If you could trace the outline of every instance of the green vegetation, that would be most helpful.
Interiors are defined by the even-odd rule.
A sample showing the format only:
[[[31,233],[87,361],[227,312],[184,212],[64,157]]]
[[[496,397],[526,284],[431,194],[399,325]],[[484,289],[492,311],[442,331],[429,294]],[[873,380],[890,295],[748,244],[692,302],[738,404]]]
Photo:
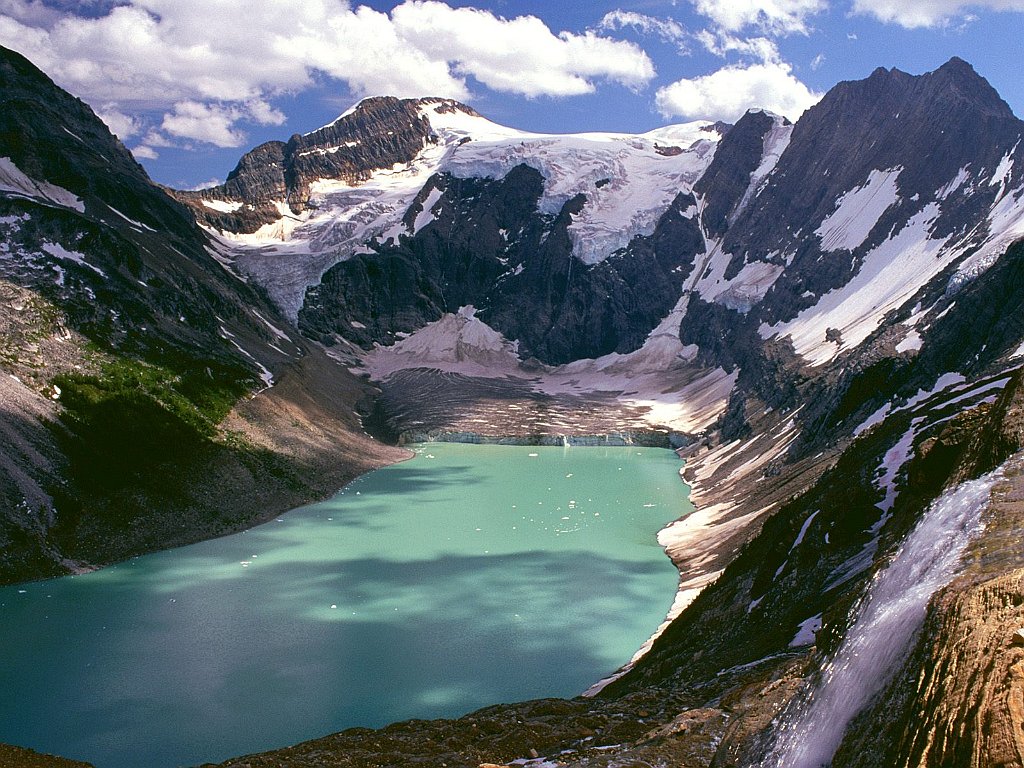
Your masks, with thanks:
[[[239,365],[229,365],[209,360],[183,360],[173,368],[131,359],[116,358],[103,363],[99,375],[65,373],[53,380],[65,409],[61,415],[59,433],[70,460],[70,490],[73,507],[132,488],[158,486],[160,465],[194,460],[197,455],[213,448],[219,424],[234,404],[254,384],[251,374]]]
[[[253,384],[252,374],[240,366],[207,361],[193,361],[177,370],[132,359],[117,358],[104,363],[100,375],[64,374],[55,378],[54,383],[62,390],[61,401],[71,419],[87,418],[90,410],[120,402],[148,403],[203,437],[212,437],[218,424],[227,414],[232,406]]]

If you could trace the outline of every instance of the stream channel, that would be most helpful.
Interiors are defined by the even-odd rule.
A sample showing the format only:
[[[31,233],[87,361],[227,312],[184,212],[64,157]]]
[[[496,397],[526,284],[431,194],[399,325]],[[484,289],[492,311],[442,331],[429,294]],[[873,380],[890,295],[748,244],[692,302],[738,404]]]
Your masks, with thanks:
[[[325,502],[304,507],[240,534],[136,558],[89,574],[0,588],[0,741],[95,763],[98,768],[172,768],[274,748],[355,726],[379,726],[402,719],[458,716],[487,704],[553,696],[575,696],[626,662],[663,619],[673,599],[678,574],[655,540],[658,529],[691,510],[676,454],[664,449],[628,447],[548,447],[432,443],[415,445],[415,459],[366,474]]]

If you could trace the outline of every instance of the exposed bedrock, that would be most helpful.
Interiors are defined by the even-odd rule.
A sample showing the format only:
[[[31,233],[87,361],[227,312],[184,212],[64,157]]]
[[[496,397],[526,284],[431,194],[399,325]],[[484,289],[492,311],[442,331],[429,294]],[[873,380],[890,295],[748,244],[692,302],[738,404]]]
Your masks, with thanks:
[[[680,194],[661,217],[652,235],[635,237],[628,248],[595,265],[585,265],[575,257],[568,227],[585,201],[581,195],[569,200],[555,217],[538,211],[544,180],[538,171],[520,164],[500,180],[460,179],[445,175],[434,177],[427,187],[443,191],[440,207],[435,206],[433,219],[412,236],[400,235],[398,245],[378,247],[374,253],[360,254],[329,269],[318,286],[309,289],[298,320],[301,330],[314,338],[329,339],[333,333],[367,347],[374,341],[413,331],[464,305],[478,306],[480,318],[506,336],[520,341],[520,354],[554,364],[637,349],[678,301],[681,285],[692,269],[695,256],[703,251],[703,239],[690,211],[695,202],[691,194]]]
[[[469,107],[444,99],[401,99],[386,96],[364,99],[357,108],[318,130],[305,134],[295,134],[287,142],[273,141],[262,144],[244,155],[223,184],[196,192],[172,191],[175,196],[192,207],[200,221],[218,229],[238,233],[251,233],[263,225],[277,220],[282,214],[276,204],[286,204],[293,214],[302,213],[309,201],[311,184],[320,179],[342,180],[354,184],[365,179],[371,171],[409,162],[433,139],[430,121],[420,112],[424,103],[441,103],[443,108],[477,114]],[[226,200],[239,203],[235,210],[227,211],[202,204],[204,200]]]

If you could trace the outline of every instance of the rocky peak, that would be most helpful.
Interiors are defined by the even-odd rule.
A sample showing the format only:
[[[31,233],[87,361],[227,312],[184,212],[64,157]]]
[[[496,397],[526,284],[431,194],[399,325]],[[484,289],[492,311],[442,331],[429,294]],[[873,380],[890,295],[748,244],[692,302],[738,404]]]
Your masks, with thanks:
[[[176,192],[176,197],[192,205],[201,220],[217,228],[237,232],[251,232],[281,216],[275,203],[286,202],[294,213],[301,213],[308,204],[311,184],[318,179],[332,179],[358,184],[377,170],[412,161],[425,146],[436,141],[435,131],[426,112],[445,114],[461,112],[471,116],[480,116],[474,110],[454,100],[432,97],[417,99],[401,99],[389,96],[365,98],[329,124],[307,134],[295,134],[286,142],[267,142],[244,156],[223,185],[198,192]],[[226,200],[244,204],[229,211],[204,205],[203,201]]]
[[[968,62],[954,56],[935,71],[922,76],[922,80],[943,93],[946,99],[964,103],[983,115],[1013,120],[1014,116],[1009,106],[985,78],[978,74]]]
[[[9,158],[19,171],[36,181],[57,185],[79,197],[92,213],[94,207],[103,216],[110,205],[125,215],[150,227],[179,231],[190,230],[192,219],[185,209],[168,201],[124,146],[84,102],[64,91],[20,54],[0,46],[0,158]]]
[[[735,212],[744,194],[751,182],[751,175],[762,161],[764,138],[775,123],[771,115],[761,110],[751,110],[746,113],[722,138],[711,164],[694,187],[694,191],[704,196],[705,204],[703,215],[704,226],[709,235],[720,236],[727,230],[727,218]]]
[[[894,69],[877,68],[867,79],[840,83],[796,123],[788,146],[758,199],[761,204],[748,206],[727,235],[726,250],[749,258],[765,252],[798,253],[812,250],[811,260],[817,260],[819,239],[814,233],[819,224],[836,210],[837,202],[846,192],[863,187],[874,172],[895,174],[899,204],[893,205],[879,221],[877,236],[902,226],[910,216],[939,198],[939,192],[965,169],[987,182],[1019,139],[1024,127],[986,81],[964,62],[956,58],[934,72],[916,76]],[[963,217],[951,212],[964,202],[959,195],[942,202],[943,214],[950,214],[938,225],[952,230]],[[999,186],[978,185],[979,190],[996,194]],[[790,226],[795,220],[805,224],[800,231]],[[869,236],[860,244],[866,248],[874,242]]]

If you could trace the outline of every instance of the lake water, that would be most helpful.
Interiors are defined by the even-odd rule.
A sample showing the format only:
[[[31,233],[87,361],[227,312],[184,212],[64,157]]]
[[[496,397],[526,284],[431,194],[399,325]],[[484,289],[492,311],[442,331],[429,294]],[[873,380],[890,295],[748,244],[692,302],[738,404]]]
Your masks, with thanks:
[[[675,454],[661,449],[488,446],[434,443],[417,446],[415,459],[371,473],[352,483],[330,501],[302,508],[245,533],[139,558],[86,575],[0,589],[0,741],[93,762],[99,768],[158,768],[195,764],[285,745],[354,726],[375,726],[412,717],[456,716],[488,704],[539,697],[576,695],[627,661],[662,620],[673,598],[678,574],[656,542],[655,532],[690,509]]]

